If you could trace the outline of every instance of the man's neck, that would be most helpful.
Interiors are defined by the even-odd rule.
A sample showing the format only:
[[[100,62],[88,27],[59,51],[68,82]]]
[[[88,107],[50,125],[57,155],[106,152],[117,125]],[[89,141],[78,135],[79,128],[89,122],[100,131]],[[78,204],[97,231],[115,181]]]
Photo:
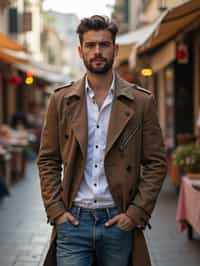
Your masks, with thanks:
[[[112,70],[104,74],[94,74],[90,72],[87,72],[87,75],[88,81],[92,89],[93,89],[94,93],[104,92],[108,92],[109,89],[112,83],[113,78],[113,74]]]

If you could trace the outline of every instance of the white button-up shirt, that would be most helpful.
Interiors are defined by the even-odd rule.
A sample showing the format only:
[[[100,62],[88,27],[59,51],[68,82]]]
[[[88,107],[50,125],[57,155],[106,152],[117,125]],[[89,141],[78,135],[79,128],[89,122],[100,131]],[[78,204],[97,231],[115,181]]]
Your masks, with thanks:
[[[82,182],[78,193],[74,201],[76,205],[77,204],[82,205],[89,208],[100,208],[104,207],[115,206],[112,196],[109,190],[108,185],[107,179],[105,175],[104,164],[104,158],[106,146],[108,128],[112,104],[114,96],[115,84],[115,75],[113,72],[113,79],[108,94],[103,103],[100,109],[96,103],[94,97],[94,92],[89,85],[87,77],[86,78],[85,86],[86,94],[87,107],[88,121],[88,140],[87,157],[86,164],[84,172],[84,178]]]

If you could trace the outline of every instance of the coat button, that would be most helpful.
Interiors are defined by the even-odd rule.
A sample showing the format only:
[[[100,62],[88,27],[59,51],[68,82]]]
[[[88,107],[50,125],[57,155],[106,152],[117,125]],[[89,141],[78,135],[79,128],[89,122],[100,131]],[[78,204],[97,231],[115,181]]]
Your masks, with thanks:
[[[66,134],[64,135],[65,139],[68,139],[70,137],[68,136],[70,135]]]
[[[127,117],[130,116],[130,112],[125,112],[125,114]]]

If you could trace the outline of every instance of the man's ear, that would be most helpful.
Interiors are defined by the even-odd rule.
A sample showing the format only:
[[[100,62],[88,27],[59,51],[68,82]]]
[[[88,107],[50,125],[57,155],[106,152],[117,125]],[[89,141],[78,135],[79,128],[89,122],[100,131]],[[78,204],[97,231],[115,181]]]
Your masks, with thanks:
[[[78,46],[78,51],[80,58],[83,58],[82,53],[82,47],[80,46]]]
[[[115,58],[118,54],[119,46],[118,44],[115,44],[114,52]]]

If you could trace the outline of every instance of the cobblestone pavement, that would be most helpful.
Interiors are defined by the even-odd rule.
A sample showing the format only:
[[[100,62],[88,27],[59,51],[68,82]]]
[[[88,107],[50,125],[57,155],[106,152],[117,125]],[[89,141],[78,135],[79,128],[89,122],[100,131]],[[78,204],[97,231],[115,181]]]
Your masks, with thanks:
[[[42,204],[39,187],[39,179],[37,173],[35,162],[33,163],[29,163],[27,169],[26,176],[11,187],[11,195],[0,201],[0,266],[38,266],[43,258],[47,244],[47,241],[49,237],[49,227],[46,222],[46,218]]]
[[[50,227],[46,222],[46,218],[40,195],[39,180],[35,163],[28,163],[27,176],[12,186],[10,197],[7,197],[0,201],[0,266],[40,266],[46,250],[50,233]],[[196,240],[191,241],[187,240],[186,233],[180,233],[176,224],[175,219],[177,199],[177,193],[167,178],[151,220],[152,230],[146,232],[147,239],[151,254],[153,266],[199,266],[200,260],[200,236],[196,235]]]

